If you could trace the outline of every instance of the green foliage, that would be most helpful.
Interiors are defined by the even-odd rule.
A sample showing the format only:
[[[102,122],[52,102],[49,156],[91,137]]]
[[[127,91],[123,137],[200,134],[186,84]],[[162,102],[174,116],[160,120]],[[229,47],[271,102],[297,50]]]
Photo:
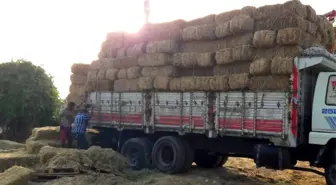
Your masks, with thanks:
[[[0,126],[4,128],[8,132],[14,133],[23,129],[24,128],[30,128],[34,126],[42,126],[56,123],[61,102],[58,92],[53,83],[52,77],[46,73],[44,69],[38,66],[33,65],[31,62],[21,59],[19,60],[0,64]]]

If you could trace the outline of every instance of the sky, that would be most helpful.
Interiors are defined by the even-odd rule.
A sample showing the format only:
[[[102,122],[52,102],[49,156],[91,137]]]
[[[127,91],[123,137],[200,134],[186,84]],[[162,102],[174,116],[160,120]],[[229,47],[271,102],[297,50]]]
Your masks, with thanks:
[[[71,65],[74,63],[90,63],[96,59],[102,43],[106,37],[107,32],[122,30],[133,32],[140,28],[144,21],[143,4],[143,0],[0,0],[0,62],[6,62],[12,59],[18,59],[23,58],[32,61],[34,64],[42,66],[46,71],[54,77],[54,82],[60,93],[60,97],[64,98],[67,96],[70,83]],[[183,19],[188,20],[210,14],[214,14],[244,7],[248,5],[257,7],[267,4],[284,3],[287,0],[259,0],[255,1],[245,0],[235,0],[228,3],[223,0],[150,0],[150,5],[151,11],[150,18],[150,22],[162,22],[177,19]],[[323,14],[330,11],[335,7],[330,6],[327,0],[301,0],[302,3],[312,5],[318,14]]]

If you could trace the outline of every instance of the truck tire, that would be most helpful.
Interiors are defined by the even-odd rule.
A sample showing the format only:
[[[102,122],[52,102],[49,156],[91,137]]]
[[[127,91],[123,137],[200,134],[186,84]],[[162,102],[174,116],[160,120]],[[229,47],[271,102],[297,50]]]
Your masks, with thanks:
[[[228,158],[228,156],[223,155],[222,157],[221,155],[221,160],[219,162],[215,167],[221,167],[227,162]]]
[[[329,166],[325,168],[325,176],[326,184],[329,185],[336,185],[336,164],[333,164],[329,165]]]
[[[196,151],[195,154],[195,162],[198,167],[205,168],[213,168],[220,167],[223,157],[220,155],[212,154],[212,155],[210,154],[206,151]]]
[[[183,172],[187,172],[191,167],[194,160],[194,151],[187,140],[182,139],[182,141],[186,150],[186,157],[184,165],[182,170]]]
[[[185,162],[186,158],[186,150],[184,142],[179,137],[169,136],[164,136],[159,139],[154,145],[152,152],[152,157],[153,165],[160,171],[164,173],[173,174],[175,174],[183,171],[186,164]]]
[[[126,141],[123,145],[121,150],[121,154],[126,157],[129,167],[133,169],[134,170],[139,170],[145,168],[150,168],[151,166],[151,153],[153,145],[151,141],[146,138],[131,138]]]

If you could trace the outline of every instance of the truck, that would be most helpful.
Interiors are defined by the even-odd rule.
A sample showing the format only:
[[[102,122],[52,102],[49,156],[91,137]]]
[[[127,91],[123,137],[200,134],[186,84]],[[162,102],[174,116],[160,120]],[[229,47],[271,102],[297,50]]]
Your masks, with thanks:
[[[209,168],[221,167],[227,160],[229,156],[252,158],[257,167],[264,167],[278,170],[293,169],[298,161],[308,161],[311,166],[324,168],[327,185],[336,185],[336,56],[322,49],[314,47],[305,50],[305,54],[295,57],[291,77],[291,84],[288,91],[256,91],[200,92],[91,92],[88,96],[88,103],[94,107],[90,124],[93,128],[97,129],[101,132],[94,140],[102,146],[115,149],[125,156],[130,166],[134,169],[154,167],[162,172],[172,174],[186,172],[194,161],[198,167]]]

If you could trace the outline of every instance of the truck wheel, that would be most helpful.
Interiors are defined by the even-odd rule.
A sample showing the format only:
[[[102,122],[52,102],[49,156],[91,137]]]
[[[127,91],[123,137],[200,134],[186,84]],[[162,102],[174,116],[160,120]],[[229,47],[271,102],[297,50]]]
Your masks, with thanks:
[[[325,168],[325,174],[326,184],[329,185],[336,185],[336,164],[333,164],[329,165],[329,166]]]
[[[182,141],[186,150],[186,157],[183,169],[182,170],[183,172],[187,172],[191,167],[194,160],[194,151],[191,147],[188,141],[183,139],[182,140]]]
[[[195,154],[195,162],[198,167],[205,168],[214,168],[219,167],[221,162],[222,162],[223,157],[215,154],[210,154],[206,151],[197,151]]]
[[[129,167],[135,170],[139,170],[145,168],[150,168],[151,164],[150,160],[151,156],[152,147],[153,145],[151,141],[150,141],[146,138],[131,138],[126,141],[123,145],[121,150],[121,154],[126,157]]]
[[[215,167],[221,167],[227,162],[228,158],[228,157],[223,155],[222,157],[221,155],[221,160],[219,162]]]
[[[153,165],[160,171],[164,173],[174,174],[177,173],[181,172],[185,166],[186,154],[186,149],[184,143],[180,138],[172,136],[165,136],[161,138],[154,144],[154,146],[152,152],[152,157]]]

